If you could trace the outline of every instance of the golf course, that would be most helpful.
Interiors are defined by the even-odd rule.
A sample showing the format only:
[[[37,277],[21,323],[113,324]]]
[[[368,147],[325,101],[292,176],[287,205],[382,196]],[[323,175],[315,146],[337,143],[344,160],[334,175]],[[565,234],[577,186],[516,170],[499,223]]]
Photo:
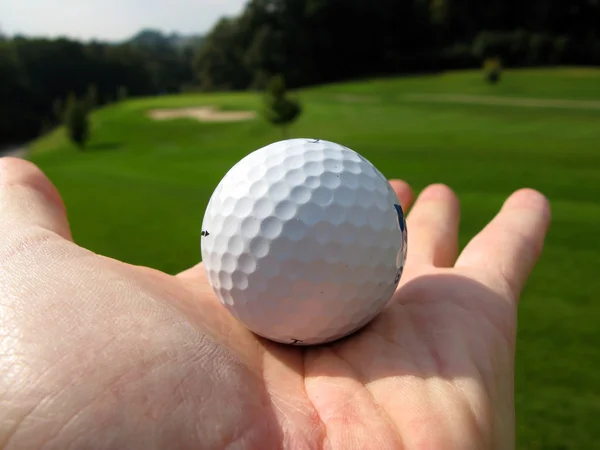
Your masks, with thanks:
[[[544,253],[526,288],[519,307],[516,376],[517,445],[518,449],[593,449],[600,408],[600,310],[600,238],[600,69],[568,67],[562,68],[506,70],[497,85],[486,83],[481,71],[461,71],[422,76],[360,80],[314,87],[293,92],[304,108],[301,116],[289,129],[289,137],[319,138],[338,142],[363,154],[389,178],[401,178],[410,183],[416,193],[431,183],[445,183],[457,193],[461,203],[461,247],[493,217],[509,194],[522,187],[536,188],[548,197],[552,207],[552,221]],[[217,183],[238,160],[256,149],[282,139],[282,132],[260,117],[261,96],[260,92],[233,92],[133,98],[98,108],[91,116],[91,137],[85,149],[76,148],[60,127],[31,143],[27,157],[38,165],[56,185],[65,202],[75,241],[92,251],[136,265],[144,265],[173,274],[200,262],[200,233],[204,210]],[[189,114],[177,114],[173,110],[187,107]]]

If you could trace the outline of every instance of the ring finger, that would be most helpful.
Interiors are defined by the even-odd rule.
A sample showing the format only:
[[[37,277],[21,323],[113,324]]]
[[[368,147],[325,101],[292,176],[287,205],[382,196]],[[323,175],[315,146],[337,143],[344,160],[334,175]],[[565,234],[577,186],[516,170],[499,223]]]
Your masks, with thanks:
[[[454,265],[458,254],[458,235],[460,212],[458,199],[451,189],[444,185],[435,184],[427,187],[419,196],[407,219],[408,245],[407,270],[414,271],[418,266],[450,267]]]

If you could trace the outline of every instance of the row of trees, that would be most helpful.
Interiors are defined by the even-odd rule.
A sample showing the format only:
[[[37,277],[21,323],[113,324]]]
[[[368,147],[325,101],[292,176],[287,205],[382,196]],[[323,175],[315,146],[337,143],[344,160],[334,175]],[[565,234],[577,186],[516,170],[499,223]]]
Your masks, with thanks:
[[[117,45],[95,42],[86,44],[65,39],[52,40],[19,38],[0,40],[0,144],[29,139],[57,122],[58,104],[72,92],[81,97],[91,90],[96,92],[98,106],[113,101],[123,88],[132,96],[177,92],[188,89],[216,90],[263,89],[274,75],[282,75],[290,88],[340,80],[378,75],[412,73],[481,66],[484,60],[497,57],[507,66],[561,64],[600,65],[600,0],[532,0],[528,2],[512,0],[380,0],[373,2],[362,0],[250,0],[239,17],[221,19],[206,37],[165,36],[151,30],[144,31],[130,41]]]
[[[37,135],[61,122],[66,106],[66,100],[70,94],[89,99],[95,107],[110,103],[124,96],[154,95],[167,92],[179,92],[183,86],[194,80],[193,59],[199,40],[174,40],[154,32],[144,32],[130,41],[117,45],[97,42],[83,43],[67,39],[45,39],[20,37],[0,39],[0,144],[20,143]],[[150,36],[159,36],[154,41]]]
[[[441,70],[452,68],[479,67],[487,57],[500,57],[510,66],[561,64],[600,64],[600,0],[571,0],[567,1],[533,0],[526,2],[506,0],[381,0],[370,2],[362,0],[251,0],[240,17],[221,20],[208,35],[195,60],[195,65],[201,85],[207,89],[230,89],[261,88],[273,73],[282,73],[291,87],[369,76]]]

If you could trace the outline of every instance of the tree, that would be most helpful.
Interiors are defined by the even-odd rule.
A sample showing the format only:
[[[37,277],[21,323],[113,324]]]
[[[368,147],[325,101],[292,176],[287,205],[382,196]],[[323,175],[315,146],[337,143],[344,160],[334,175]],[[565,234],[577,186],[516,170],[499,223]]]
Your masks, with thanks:
[[[71,141],[81,149],[83,149],[89,137],[89,132],[88,111],[86,101],[78,100],[74,94],[70,94],[68,100],[65,115],[65,125],[67,129],[68,136]]]
[[[219,21],[208,35],[196,54],[194,58],[194,65],[200,85],[204,90],[239,90],[249,88],[252,77],[244,63],[243,56],[247,44],[240,34],[240,30],[238,26],[238,20],[224,18]]]
[[[288,126],[296,120],[300,116],[302,109],[300,102],[297,100],[288,96],[283,76],[278,75],[271,78],[268,84],[264,99],[264,104],[263,115],[271,124],[281,127],[284,139],[287,138],[287,132]]]

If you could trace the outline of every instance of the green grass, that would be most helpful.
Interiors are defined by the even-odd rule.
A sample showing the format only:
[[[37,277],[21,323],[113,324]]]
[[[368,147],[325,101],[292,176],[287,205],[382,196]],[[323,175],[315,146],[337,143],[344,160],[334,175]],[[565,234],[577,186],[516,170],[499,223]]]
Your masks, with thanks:
[[[600,69],[565,69],[508,71],[498,86],[484,84],[480,72],[464,72],[422,77],[387,79],[324,86],[299,92],[306,112],[292,130],[294,136],[335,140],[361,152],[388,176],[405,178],[417,191],[434,182],[448,183],[462,199],[461,246],[491,218],[511,191],[526,186],[541,190],[552,201],[553,219],[544,254],[525,291],[520,308],[516,382],[518,447],[522,449],[594,449],[597,419],[600,415],[600,306],[598,302],[600,257],[600,110],[519,107],[408,101],[405,96],[412,93],[486,95],[600,101]],[[199,262],[199,236],[203,212],[214,187],[229,168],[247,153],[280,138],[280,133],[259,120],[240,123],[208,124],[185,119],[154,123],[144,112],[151,108],[208,104],[230,109],[258,109],[260,98],[254,94],[221,94],[141,99],[99,110],[93,117],[94,132],[90,151],[81,154],[68,144],[61,129],[35,143],[31,159],[40,165],[58,187],[67,204],[76,242],[93,250],[134,264],[142,264],[174,273]]]
[[[573,68],[567,67],[559,69],[525,69],[509,71],[496,86],[481,82],[483,75],[481,71],[475,70],[417,77],[379,79],[366,82],[350,82],[320,87],[315,91],[324,92],[337,92],[359,94],[369,94],[389,99],[394,99],[406,93],[451,93],[489,95],[506,95],[518,97],[529,97],[584,100],[589,99],[598,99],[598,82],[600,78],[600,72],[594,68]]]

